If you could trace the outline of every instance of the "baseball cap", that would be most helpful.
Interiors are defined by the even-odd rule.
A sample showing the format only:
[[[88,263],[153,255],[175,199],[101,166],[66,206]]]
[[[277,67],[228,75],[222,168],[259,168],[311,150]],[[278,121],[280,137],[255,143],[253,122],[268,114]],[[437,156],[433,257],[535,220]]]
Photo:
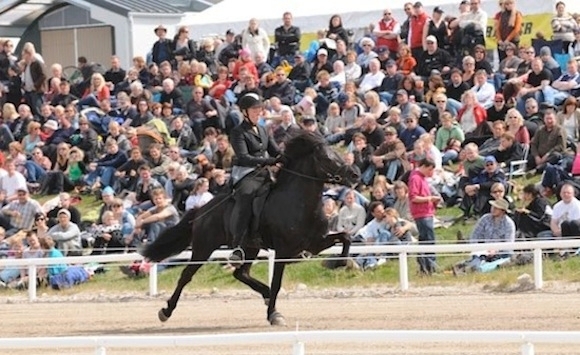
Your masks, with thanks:
[[[394,60],[390,59],[385,63],[386,68],[387,67],[390,67],[396,65],[396,62]]]
[[[328,56],[328,51],[326,49],[322,48],[318,50],[317,55],[321,55]]]
[[[43,126],[47,128],[49,128],[55,131],[58,130],[58,123],[54,120],[47,120],[44,124]]]
[[[225,34],[227,35],[225,36],[230,35],[235,35],[234,31],[232,29],[228,29]]]
[[[406,95],[406,96],[408,95],[407,91],[403,89],[399,89],[396,93],[397,97],[399,95]]]
[[[437,43],[437,38],[435,36],[431,35],[430,35],[426,37],[426,42],[430,42]]]
[[[488,163],[497,163],[497,161],[495,157],[491,155],[489,155],[485,157],[485,161],[486,165]]]
[[[418,1],[414,3],[413,7],[416,8],[423,7],[423,4],[419,1]]]
[[[395,128],[391,126],[387,126],[385,129],[385,134],[396,134],[397,132]]]
[[[71,215],[71,214],[69,210],[65,209],[60,209],[57,214],[57,216],[63,214],[67,215],[70,219]]]
[[[387,47],[381,46],[376,49],[376,52],[378,55],[387,54],[389,53],[389,51]]]
[[[434,12],[441,14],[445,13],[444,12],[442,8],[438,6],[436,6],[433,11]]]
[[[104,188],[101,193],[102,196],[109,195],[114,195],[114,193],[115,193],[113,188],[109,186],[108,186]]]
[[[460,3],[460,5],[467,5],[471,3],[467,0],[462,0]]]

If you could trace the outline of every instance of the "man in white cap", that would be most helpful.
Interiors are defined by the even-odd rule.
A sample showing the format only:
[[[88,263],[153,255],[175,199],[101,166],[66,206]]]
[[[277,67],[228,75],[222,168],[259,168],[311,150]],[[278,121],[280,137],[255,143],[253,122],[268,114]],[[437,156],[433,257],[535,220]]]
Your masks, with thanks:
[[[71,222],[71,213],[66,209],[62,209],[57,213],[58,224],[50,228],[47,233],[56,243],[59,250],[66,256],[78,256],[82,255],[82,251],[80,233],[80,229],[75,223]]]
[[[447,51],[438,47],[437,37],[430,35],[426,37],[426,49],[417,60],[417,74],[421,76],[425,79],[428,79],[433,73],[435,71],[443,75],[448,73],[453,65],[453,59]]]
[[[317,52],[317,56],[315,60],[310,74],[310,78],[313,83],[317,83],[317,76],[320,71],[326,71],[329,73],[333,73],[333,67],[328,58],[328,50],[324,48],[320,48]]]

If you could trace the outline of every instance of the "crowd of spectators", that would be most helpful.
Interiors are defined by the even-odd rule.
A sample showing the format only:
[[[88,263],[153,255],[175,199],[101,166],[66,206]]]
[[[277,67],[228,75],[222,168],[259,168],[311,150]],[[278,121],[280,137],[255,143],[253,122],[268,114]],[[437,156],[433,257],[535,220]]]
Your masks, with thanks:
[[[295,131],[306,130],[325,137],[328,143],[345,149],[345,160],[360,169],[362,180],[355,190],[333,187],[326,192],[324,206],[332,230],[348,231],[357,242],[382,243],[435,242],[434,223],[437,207],[459,205],[466,218],[483,216],[474,232],[473,241],[513,240],[512,217],[519,235],[534,239],[542,231],[555,237],[579,235],[580,224],[570,223],[580,210],[557,215],[547,223],[548,203],[536,203],[545,194],[560,194],[568,207],[568,188],[561,189],[565,179],[574,188],[572,170],[580,128],[580,115],[577,98],[580,94],[580,76],[577,59],[580,55],[580,26],[559,1],[552,24],[556,44],[548,41],[540,48],[519,41],[523,18],[514,0],[501,0],[496,14],[486,14],[478,0],[462,0],[455,14],[446,14],[437,6],[429,15],[420,2],[405,4],[406,18],[397,18],[386,8],[361,38],[355,38],[337,14],[310,44],[302,43],[301,29],[293,25],[292,13],[284,13],[272,41],[257,19],[251,19],[247,28],[238,34],[229,29],[223,38],[206,37],[197,42],[190,39],[188,27],[180,27],[172,39],[163,25],[153,29],[158,38],[149,55],[135,56],[129,68],[122,68],[119,58],[113,55],[108,69],[102,72],[84,56],[77,59],[83,81],[69,82],[58,63],[47,64],[31,42],[23,45],[22,53],[13,53],[12,41],[0,41],[0,80],[2,84],[0,199],[3,205],[0,223],[8,236],[27,229],[51,238],[63,255],[78,255],[85,246],[94,246],[94,253],[119,252],[156,239],[162,229],[174,225],[185,210],[201,206],[226,188],[235,157],[227,136],[242,118],[235,102],[246,93],[257,93],[267,102],[261,121],[281,148]],[[524,189],[526,208],[514,210],[513,201],[506,201],[511,162],[526,160],[531,172],[545,172],[541,190]],[[68,201],[70,192],[95,194],[103,200],[97,221],[84,225]],[[494,65],[484,43],[488,17],[493,18],[499,63]],[[42,195],[60,194],[56,210],[47,215],[31,197],[31,193]],[[434,255],[423,255],[419,261],[424,275],[438,271]],[[371,268],[383,262],[379,256],[360,256],[357,265]],[[499,219],[506,233],[485,233],[498,228]],[[532,231],[527,221],[540,219]],[[12,255],[19,250],[17,245],[10,247]]]

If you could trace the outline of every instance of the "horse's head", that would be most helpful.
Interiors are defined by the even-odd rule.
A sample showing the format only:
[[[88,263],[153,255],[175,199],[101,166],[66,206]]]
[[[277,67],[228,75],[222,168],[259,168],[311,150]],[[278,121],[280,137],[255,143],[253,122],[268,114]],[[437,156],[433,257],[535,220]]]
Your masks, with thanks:
[[[346,164],[342,157],[327,144],[323,138],[313,133],[307,132],[302,132],[288,140],[285,151],[285,155],[289,160],[293,167],[295,162],[298,165],[300,161],[310,161],[311,171],[300,171],[302,175],[321,181],[349,186],[356,184],[360,177],[358,173],[351,166]]]

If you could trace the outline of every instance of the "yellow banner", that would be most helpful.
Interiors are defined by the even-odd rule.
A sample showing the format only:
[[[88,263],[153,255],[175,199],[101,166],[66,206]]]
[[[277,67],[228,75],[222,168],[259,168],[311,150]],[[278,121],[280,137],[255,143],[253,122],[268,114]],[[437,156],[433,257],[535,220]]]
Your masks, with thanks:
[[[542,32],[547,40],[551,39],[552,35],[551,20],[554,14],[550,13],[544,13],[542,14],[524,15],[520,40],[520,45],[531,45],[531,39],[536,37],[537,32]],[[495,49],[497,46],[495,38],[493,18],[490,17],[486,31],[486,47],[490,50]],[[303,33],[301,40],[301,50],[307,50],[312,41],[316,41],[316,33]],[[273,41],[273,37],[272,35],[271,41]]]
[[[546,13],[542,14],[524,15],[520,39],[520,45],[531,45],[531,40],[536,37],[537,32],[542,32],[547,40],[551,39],[552,35],[551,20],[554,14],[550,13]],[[486,31],[486,45],[487,49],[491,50],[497,47],[494,28],[493,18],[490,17]]]

